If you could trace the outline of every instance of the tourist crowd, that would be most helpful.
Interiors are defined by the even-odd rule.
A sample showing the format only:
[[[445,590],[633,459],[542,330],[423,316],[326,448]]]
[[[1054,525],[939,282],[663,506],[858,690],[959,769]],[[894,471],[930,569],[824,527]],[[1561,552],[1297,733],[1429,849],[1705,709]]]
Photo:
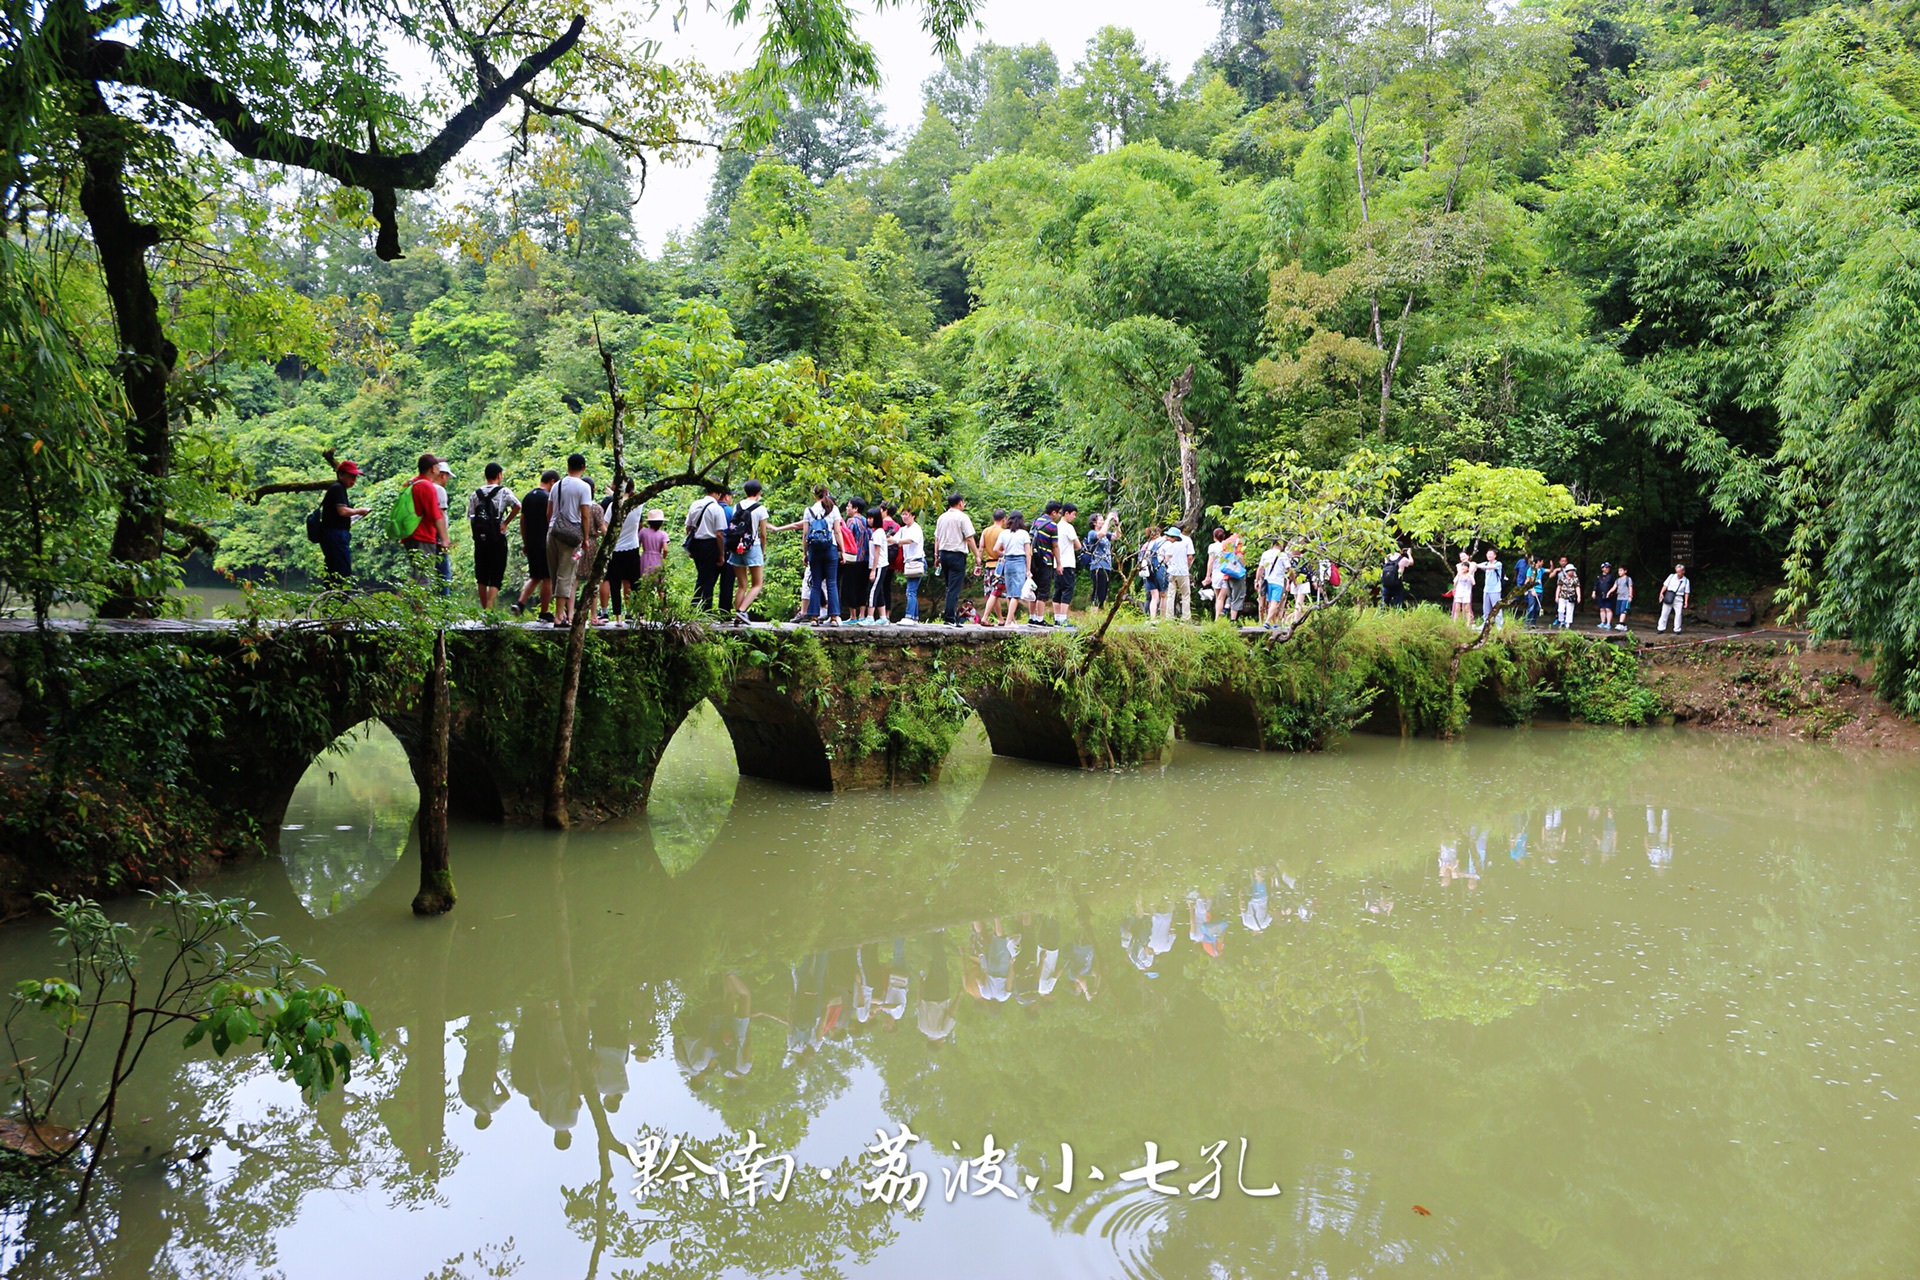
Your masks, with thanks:
[[[1147,526],[1136,543],[1125,537],[1117,510],[1096,512],[1081,533],[1081,513],[1072,501],[1048,501],[1036,513],[995,508],[978,527],[962,494],[949,494],[929,533],[911,502],[838,497],[822,484],[797,521],[775,524],[759,481],[747,480],[736,495],[728,482],[715,481],[690,504],[676,531],[694,570],[693,604],[745,624],[764,589],[769,542],[775,535],[798,534],[805,554],[797,620],[827,625],[948,625],[1070,627],[1082,573],[1088,580],[1088,609],[1103,609],[1128,588],[1149,620],[1192,620],[1197,598],[1218,619],[1285,627],[1345,591],[1351,570],[1276,537],[1252,561],[1242,536],[1216,526],[1204,552],[1178,524]],[[465,504],[479,604],[493,609],[507,577],[513,531],[517,526],[527,576],[511,612],[537,607],[541,621],[569,626],[580,582],[606,536],[616,539],[590,620],[619,623],[636,591],[664,598],[670,538],[666,511],[632,504],[614,531],[618,495],[586,476],[586,459],[577,452],[519,496],[503,482],[501,464],[490,462]],[[1555,604],[1551,627],[1571,628],[1586,588],[1566,556],[1518,555],[1509,566],[1490,547],[1478,561],[1461,551],[1447,592],[1454,618],[1504,625],[1511,613],[1529,626],[1541,625],[1549,592]],[[426,453],[411,484],[392,509],[388,530],[405,548],[413,580],[451,591],[451,470],[444,460]],[[372,510],[353,505],[350,492],[362,471],[344,460],[307,525],[334,582],[352,580],[350,528]],[[1601,631],[1626,631],[1636,586],[1626,567],[1603,563],[1593,587]],[[1660,586],[1658,631],[1679,630],[1692,593],[1685,566],[1677,564]],[[1386,608],[1407,606],[1412,551],[1402,545],[1385,555],[1378,600]],[[938,615],[922,617],[921,587],[937,571]],[[982,588],[977,605],[967,594],[970,580]],[[1125,589],[1116,578],[1123,564],[1131,576]]]

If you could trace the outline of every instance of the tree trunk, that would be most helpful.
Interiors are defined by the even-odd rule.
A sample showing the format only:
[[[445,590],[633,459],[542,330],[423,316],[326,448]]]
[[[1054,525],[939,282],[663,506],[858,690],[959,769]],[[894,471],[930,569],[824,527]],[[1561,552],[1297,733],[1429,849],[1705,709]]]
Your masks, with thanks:
[[[571,825],[566,782],[576,715],[577,699],[589,617],[592,611],[593,598],[587,591],[598,592],[598,571],[589,573],[589,581],[578,586],[571,620],[559,699],[559,709],[548,790],[543,816],[544,825],[553,830],[565,830]],[[596,554],[595,569],[600,561]],[[603,543],[611,540],[603,535]]]
[[[1191,363],[1170,385],[1163,399],[1178,440],[1183,510],[1179,524],[1190,536],[1197,531],[1202,513],[1202,496],[1197,473],[1197,450],[1193,437],[1193,428],[1183,412],[1184,399],[1191,393],[1194,369]]]
[[[637,493],[631,500],[625,496],[624,439],[623,428],[625,401],[616,376],[612,356],[601,341],[596,316],[595,335],[611,405],[610,426],[614,470],[612,511],[584,581],[578,584],[572,612],[562,680],[548,792],[543,817],[545,827],[563,831],[570,826],[567,779],[587,629],[597,598],[597,592],[627,513],[642,499]]]
[[[159,239],[158,227],[134,220],[127,199],[125,158],[131,124],[113,113],[95,87],[87,86],[78,119],[84,172],[80,196],[116,322],[120,371],[129,411],[125,442],[135,477],[121,497],[111,556],[130,568],[133,577],[100,607],[105,617],[153,616],[162,596],[159,573],[165,552],[164,521],[172,444],[167,397],[178,352],[165,336],[145,254]]]
[[[411,906],[415,915],[437,915],[450,911],[457,900],[450,870],[447,826],[448,814],[448,749],[450,717],[446,632],[442,629],[435,634],[432,669],[426,687],[421,710],[421,727],[426,756],[420,781],[419,834],[421,870],[420,888]]]

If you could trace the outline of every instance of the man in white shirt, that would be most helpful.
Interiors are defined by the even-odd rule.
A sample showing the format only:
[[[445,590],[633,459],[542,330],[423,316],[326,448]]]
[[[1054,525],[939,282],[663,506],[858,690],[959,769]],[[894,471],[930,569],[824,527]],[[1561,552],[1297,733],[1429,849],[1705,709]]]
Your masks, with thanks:
[[[1664,633],[1670,615],[1672,620],[1674,633],[1679,634],[1682,629],[1682,615],[1690,600],[1690,584],[1684,564],[1676,564],[1674,571],[1663,581],[1660,595],[1661,609],[1656,630]]]
[[[688,548],[696,569],[695,605],[702,610],[711,612],[715,608],[714,591],[720,581],[722,569],[721,543],[729,520],[725,501],[727,486],[718,480],[709,483],[707,493],[692,504],[684,523]],[[729,590],[727,604],[732,602]]]
[[[973,523],[965,511],[965,497],[954,492],[947,497],[947,509],[937,520],[935,530],[935,546],[945,586],[945,596],[942,620],[948,625],[958,625],[959,609],[970,556],[978,555],[978,543]]]
[[[1163,535],[1164,546],[1161,553],[1168,572],[1168,617],[1191,619],[1191,566],[1196,546],[1178,525],[1170,525]]]
[[[552,493],[552,509],[548,530],[548,560],[554,583],[554,626],[570,625],[578,566],[577,555],[586,536],[584,508],[593,505],[592,490],[583,477],[587,460],[576,452],[568,457],[568,474],[557,483]]]
[[[1077,507],[1070,503],[1064,505],[1057,521],[1055,556],[1054,605],[1053,611],[1056,625],[1070,626],[1069,615],[1076,584],[1077,570],[1077,556],[1081,543],[1074,524],[1077,514]]]

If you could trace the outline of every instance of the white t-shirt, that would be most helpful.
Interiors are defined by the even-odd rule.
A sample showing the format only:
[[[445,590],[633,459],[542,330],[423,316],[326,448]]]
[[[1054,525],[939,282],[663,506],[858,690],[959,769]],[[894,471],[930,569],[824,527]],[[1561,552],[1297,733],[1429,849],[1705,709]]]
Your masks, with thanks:
[[[1688,578],[1680,574],[1670,573],[1662,583],[1662,593],[1671,591],[1675,593],[1676,600],[1684,599],[1690,595],[1690,583]]]
[[[1003,560],[1009,557],[1020,557],[1025,558],[1030,556],[1033,540],[1031,532],[1024,528],[1019,530],[1009,530],[1002,533],[998,542],[998,549]]]
[[[935,538],[937,551],[948,552],[965,552],[967,540],[975,536],[975,528],[969,516],[962,509],[954,508],[943,513],[937,520]]]
[[[1036,991],[1042,996],[1050,995],[1058,983],[1060,953],[1058,949],[1040,949],[1036,951],[1037,973]]]
[[[904,525],[897,530],[894,536],[894,542],[903,548],[903,562],[908,565],[919,563],[924,564],[925,557],[924,538],[924,528],[917,523],[910,525]]]
[[[876,524],[871,529],[869,569],[884,568],[888,562],[887,554],[888,542],[883,524]]]
[[[685,525],[695,539],[716,539],[723,536],[728,522],[725,508],[718,498],[707,494],[694,502],[690,508]]]
[[[635,504],[625,517],[615,548],[616,552],[633,551],[638,550],[639,546],[638,534],[644,513],[640,504]]]
[[[891,1017],[897,1022],[901,1020],[907,1008],[909,985],[909,979],[904,975],[895,973],[889,976],[887,990],[878,1007],[880,1011]]]
[[[837,526],[844,521],[838,507],[826,512],[822,503],[816,502],[807,508],[805,520],[810,521],[820,518],[824,514],[831,529],[835,529],[837,542]]]
[[[1057,523],[1056,556],[1056,566],[1060,569],[1074,569],[1077,565],[1076,552],[1079,539],[1076,531],[1071,523],[1063,519]]]
[[[1286,553],[1283,549],[1270,547],[1262,556],[1259,562],[1259,574],[1262,581],[1269,584],[1283,584],[1290,567]]]
[[[1164,535],[1161,555],[1170,577],[1189,576],[1194,549],[1193,544],[1181,533],[1175,531]]]

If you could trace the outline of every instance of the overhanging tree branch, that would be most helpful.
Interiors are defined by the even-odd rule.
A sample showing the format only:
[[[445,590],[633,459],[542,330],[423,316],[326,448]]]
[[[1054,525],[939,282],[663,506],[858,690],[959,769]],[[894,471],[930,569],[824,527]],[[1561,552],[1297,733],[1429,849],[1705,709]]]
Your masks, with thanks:
[[[294,166],[327,175],[342,184],[369,191],[378,228],[375,253],[384,261],[401,258],[396,215],[398,190],[429,190],[442,170],[513,98],[576,46],[585,29],[586,17],[578,14],[561,35],[523,61],[511,74],[501,76],[476,52],[482,89],[418,150],[392,154],[364,151],[264,124],[227,86],[178,60],[111,40],[92,41],[80,70],[86,78],[141,89],[183,105],[203,118],[242,157]]]

